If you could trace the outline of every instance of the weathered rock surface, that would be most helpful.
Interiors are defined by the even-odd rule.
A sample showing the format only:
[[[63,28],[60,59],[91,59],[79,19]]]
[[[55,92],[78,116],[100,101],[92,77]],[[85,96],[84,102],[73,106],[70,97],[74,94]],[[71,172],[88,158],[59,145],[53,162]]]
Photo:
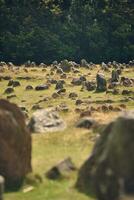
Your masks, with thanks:
[[[76,170],[76,168],[70,157],[67,158],[51,168],[52,169],[48,170],[49,171],[45,174],[47,178],[54,180],[56,180],[65,176],[72,171]]]
[[[134,149],[134,111],[125,112],[122,116],[118,117],[114,122],[109,123],[103,131],[100,138],[99,138],[94,147],[93,151],[91,155],[83,165],[80,170],[78,178],[76,185],[79,190],[89,195],[89,194],[94,193],[98,200],[118,200],[120,197],[120,193],[123,192],[127,194],[131,194],[134,193],[134,153],[133,155]]]
[[[35,87],[36,92],[37,91],[50,89],[49,88],[49,86],[47,85],[39,85]]]
[[[0,173],[5,179],[6,186],[10,188],[19,187],[22,182],[25,175],[31,171],[31,137],[29,132],[25,124],[24,116],[18,107],[14,104],[12,104],[5,100],[0,100]]]
[[[77,122],[76,127],[79,128],[84,128],[89,129],[94,126],[97,122],[92,118],[88,117],[84,117],[82,118]]]
[[[42,109],[38,111],[35,112],[32,117],[30,121],[28,127],[29,125],[30,130],[34,132],[39,133],[51,132],[64,130],[66,128],[66,124],[65,123],[60,117],[57,112],[54,111],[54,110],[47,108],[49,109]]]
[[[96,78],[97,86],[96,91],[99,92],[103,92],[107,90],[107,82],[104,76],[104,74],[98,73],[97,72]]]

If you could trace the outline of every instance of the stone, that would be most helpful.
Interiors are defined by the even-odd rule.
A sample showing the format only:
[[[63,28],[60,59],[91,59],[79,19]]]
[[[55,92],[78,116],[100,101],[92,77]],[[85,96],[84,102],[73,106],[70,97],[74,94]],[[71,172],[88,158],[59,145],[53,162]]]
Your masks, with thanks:
[[[108,64],[107,66],[103,61],[101,65],[102,70],[106,71],[110,71],[109,70]]]
[[[26,90],[33,90],[33,86],[29,85],[27,85],[25,89]]]
[[[119,82],[119,74],[117,70],[112,70],[112,73],[111,82]]]
[[[133,155],[134,147],[134,135],[133,137],[134,129],[134,111],[127,111],[116,119],[108,124],[103,130],[93,149],[92,153],[88,159],[85,162],[80,169],[77,181],[76,186],[80,191],[85,193],[88,195],[94,194],[98,200],[116,200],[120,199],[120,194],[122,193],[128,195],[134,194],[134,170],[133,172],[134,166],[134,153]]]
[[[79,80],[80,79],[82,81],[86,81],[86,78],[84,75],[80,76]]]
[[[71,92],[69,95],[69,98],[77,98],[78,96],[75,92]]]
[[[67,73],[71,71],[72,64],[69,62],[67,61],[69,60],[63,60],[61,63],[61,69],[64,70],[62,71],[66,73],[67,71]]]
[[[97,73],[96,78],[97,86],[96,91],[99,92],[103,92],[107,90],[107,82],[105,78],[104,79],[104,74],[100,73]]]
[[[55,92],[52,94],[52,98],[57,98],[61,96],[57,93]]]
[[[79,99],[77,99],[75,103],[77,105],[79,105],[83,103],[83,100]]]
[[[38,110],[43,108],[38,104],[36,104],[32,106],[32,110]]]
[[[88,62],[84,59],[82,59],[80,65],[81,67],[89,69],[89,66]]]
[[[60,112],[68,112],[69,110],[68,104],[67,106],[65,103],[62,103],[56,107],[56,110]]]
[[[126,87],[130,87],[134,85],[133,79],[130,79],[125,77],[121,77],[121,81],[122,85]]]
[[[57,82],[57,80],[53,79],[49,79],[49,83],[54,84],[58,83]]]
[[[57,94],[58,94],[61,95],[59,94],[66,93],[66,89],[64,88],[59,90],[58,89]]]
[[[1,78],[3,78],[3,80],[9,80],[13,78],[10,76],[5,76]]]
[[[28,126],[31,131],[37,133],[43,133],[50,132],[61,131],[65,129],[66,128],[66,124],[60,117],[56,111],[51,108],[47,108],[49,109],[42,109],[37,111],[33,113],[33,115],[30,120]]]
[[[36,63],[35,62],[31,62],[31,67],[36,67]]]
[[[8,86],[12,86],[13,84],[13,80],[9,80],[7,87]]]
[[[21,85],[19,81],[13,81],[13,82],[12,86],[15,87],[16,87]]]
[[[37,91],[50,89],[49,88],[49,86],[47,85],[39,85],[35,87],[36,92]]]
[[[64,84],[63,80],[58,80],[60,81],[57,81],[55,88],[56,90],[63,89],[64,85]]]
[[[6,100],[1,99],[0,102],[0,155],[0,173],[5,179],[5,184],[7,188],[15,188],[19,187],[22,183],[24,178],[27,173],[31,172],[32,168],[31,167],[31,136],[26,126],[24,116],[20,109],[14,104],[10,103]]]
[[[79,128],[84,128],[89,129],[93,127],[96,123],[96,121],[92,118],[88,117],[84,117],[82,118],[77,122],[76,127]]]
[[[13,95],[9,95],[8,94],[7,99],[9,99],[17,97],[14,93]]]
[[[84,83],[83,81],[82,89],[86,89],[88,91],[92,91],[96,89],[96,84],[94,82],[86,81]]]
[[[25,67],[30,67],[31,65],[31,61],[29,60],[25,63]]]
[[[8,87],[4,92],[5,94],[9,94],[14,92],[14,89],[12,87]]]
[[[61,74],[60,78],[62,79],[66,79],[67,77],[68,76],[64,73],[62,74]]]
[[[132,91],[130,90],[123,90],[122,93],[122,95],[128,95],[132,94]]]
[[[67,176],[67,174],[75,170],[76,170],[76,168],[70,157],[67,158],[56,165],[50,169],[45,173],[45,176],[49,179],[56,180],[60,178],[62,178],[66,176]]]
[[[88,117],[91,116],[91,109],[87,109],[87,110],[81,112],[80,114],[80,118]]]
[[[82,80],[79,79],[81,78],[73,78],[72,82],[70,83],[77,86],[78,86],[82,84]]]
[[[113,89],[112,94],[114,95],[118,95],[120,93],[119,89]]]
[[[56,73],[59,74],[63,74],[65,72],[59,67],[57,67]]]

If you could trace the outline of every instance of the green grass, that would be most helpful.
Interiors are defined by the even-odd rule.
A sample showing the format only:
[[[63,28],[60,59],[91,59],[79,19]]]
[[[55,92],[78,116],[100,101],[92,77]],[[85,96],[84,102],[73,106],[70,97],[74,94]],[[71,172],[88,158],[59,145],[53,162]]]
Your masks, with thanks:
[[[68,98],[69,92],[76,92],[78,95],[78,99],[90,99],[91,101],[100,100],[104,101],[109,99],[114,101],[113,105],[117,107],[120,103],[120,99],[124,98],[121,94],[117,95],[108,94],[104,93],[99,93],[84,91],[80,91],[81,86],[71,86],[70,83],[73,77],[78,77],[80,74],[75,74],[69,73],[67,79],[65,79],[66,83],[66,94],[56,99],[49,98],[51,99],[49,101],[45,101],[39,104],[41,107],[46,108],[51,105],[56,106],[62,103],[66,103],[69,107],[69,112],[65,113],[60,113],[61,115],[67,123],[67,129],[61,132],[40,134],[32,134],[32,159],[33,173],[36,174],[36,173],[41,175],[43,179],[43,183],[38,185],[31,191],[27,193],[23,193],[23,188],[16,192],[7,192],[5,195],[5,200],[72,200],[93,200],[93,198],[80,193],[74,187],[77,176],[78,170],[74,172],[64,179],[57,181],[51,181],[44,177],[44,173],[54,165],[60,161],[70,156],[78,169],[79,169],[82,164],[88,157],[92,149],[94,143],[90,139],[94,133],[90,131],[83,129],[79,129],[75,128],[75,122],[79,119],[79,114],[75,112],[75,107],[81,108],[85,108],[88,106],[98,106],[101,104],[92,103],[76,106],[75,101]],[[46,72],[42,72],[42,69],[34,69],[37,71],[32,71],[32,69],[28,69],[29,72],[27,74],[22,68],[17,72],[12,72],[6,69],[5,68],[5,72],[0,74],[1,76],[10,75],[14,80],[19,76],[28,76],[33,78],[29,81],[23,80],[20,81],[21,85],[20,87],[16,87],[15,90],[16,97],[10,99],[10,101],[16,103],[20,106],[25,106],[29,112],[29,116],[31,116],[33,112],[32,107],[34,104],[46,97],[51,97],[53,92],[56,92],[53,84],[49,90],[43,91],[25,91],[25,87],[28,85],[32,85],[34,87],[40,84],[46,83],[47,79],[47,74],[51,73],[49,67]],[[118,112],[113,112],[109,113],[96,113],[92,115],[101,122],[105,123],[118,115]],[[94,80],[98,68],[93,70],[80,69],[81,73],[86,75],[87,80]],[[8,97],[4,93],[8,83],[9,82],[4,80],[0,82],[0,98],[4,98]],[[130,69],[125,69],[122,75],[123,76],[134,78],[134,70]],[[134,109],[134,101],[124,102],[128,109]],[[60,75],[54,74],[55,75],[51,76],[57,80],[60,79]],[[107,79],[110,78],[110,73],[105,72]],[[124,89],[124,87],[119,87],[120,91]],[[134,90],[134,88],[126,88],[129,89]]]

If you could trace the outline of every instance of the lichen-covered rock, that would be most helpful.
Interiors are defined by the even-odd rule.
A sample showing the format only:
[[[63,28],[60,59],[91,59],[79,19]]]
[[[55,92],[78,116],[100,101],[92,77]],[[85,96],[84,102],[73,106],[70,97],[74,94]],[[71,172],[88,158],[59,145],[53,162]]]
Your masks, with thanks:
[[[89,194],[94,193],[98,200],[118,200],[121,192],[128,194],[134,193],[134,153],[133,155],[134,149],[134,111],[129,111],[131,112],[126,112],[121,116],[114,121],[108,124],[102,133],[101,136],[95,145],[93,151],[91,155],[83,165],[80,170],[78,178],[76,185],[79,190],[84,193]]]
[[[7,187],[12,188],[20,186],[26,174],[30,172],[31,170],[31,136],[25,124],[25,119],[23,114],[19,108],[14,104],[12,104],[5,100],[0,100],[0,174],[5,177],[5,182]]]
[[[65,123],[60,117],[57,112],[52,109],[48,109],[50,108],[46,109],[42,109],[33,113],[33,115],[30,121],[28,127],[29,125],[30,130],[34,132],[39,133],[51,132],[63,130],[66,128],[66,124]]]

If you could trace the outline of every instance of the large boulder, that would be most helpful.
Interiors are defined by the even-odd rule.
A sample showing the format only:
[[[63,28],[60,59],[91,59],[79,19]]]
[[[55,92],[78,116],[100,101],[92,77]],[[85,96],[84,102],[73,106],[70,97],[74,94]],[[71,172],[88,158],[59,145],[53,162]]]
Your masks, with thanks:
[[[53,132],[57,131],[61,131],[65,129],[66,128],[66,124],[65,123],[60,117],[57,112],[52,109],[48,109],[50,108],[46,109],[42,109],[33,113],[33,115],[28,125],[31,131],[38,133]]]
[[[118,117],[114,122],[109,123],[103,131],[100,137],[94,147],[93,151],[91,155],[83,165],[80,170],[78,178],[76,185],[79,190],[87,194],[95,194],[98,200],[118,200],[120,197],[120,193],[130,194],[134,193],[134,135],[134,111],[128,111],[130,112],[125,112],[122,116]]]
[[[5,182],[7,187],[12,188],[20,186],[24,178],[27,173],[31,172],[31,136],[26,126],[24,116],[20,109],[14,104],[12,104],[5,100],[0,100],[0,174],[5,177]]]

